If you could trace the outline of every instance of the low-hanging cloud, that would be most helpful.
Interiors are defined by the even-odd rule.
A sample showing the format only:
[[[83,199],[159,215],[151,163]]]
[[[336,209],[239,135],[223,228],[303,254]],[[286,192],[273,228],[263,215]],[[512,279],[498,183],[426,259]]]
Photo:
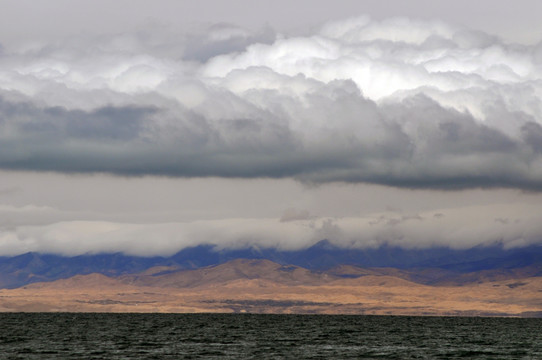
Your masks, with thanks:
[[[454,189],[480,187],[502,187],[542,190],[542,44],[530,46],[505,43],[490,35],[437,22],[396,19],[377,21],[362,17],[328,23],[311,35],[290,38],[267,29],[254,33],[224,23],[193,34],[156,36],[158,30],[107,37],[70,39],[52,44],[6,49],[0,54],[0,168],[66,172],[103,172],[121,175],[141,175],[292,178],[311,183],[337,182],[363,182],[410,188]]]
[[[0,229],[0,256],[12,256],[29,252],[50,253],[68,256],[103,253],[120,253],[139,256],[169,256],[185,248],[204,244],[213,246],[217,249],[271,248],[286,251],[304,249],[324,239],[339,247],[364,249],[388,246],[409,249],[422,249],[434,247],[447,247],[453,249],[469,249],[473,247],[500,246],[507,249],[539,244],[542,237],[542,218],[534,205],[516,204],[493,204],[426,211],[419,213],[386,212],[338,218],[309,216],[301,211],[298,216],[290,216],[288,220],[273,218],[236,218],[185,222],[140,224],[98,221],[63,221],[40,225],[19,225]],[[0,208],[0,213],[20,212],[33,213],[36,218],[55,209],[26,207],[19,209]]]

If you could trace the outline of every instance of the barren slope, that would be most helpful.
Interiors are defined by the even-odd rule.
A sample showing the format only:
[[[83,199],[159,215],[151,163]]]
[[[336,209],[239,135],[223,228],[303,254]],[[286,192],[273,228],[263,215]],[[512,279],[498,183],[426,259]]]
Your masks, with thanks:
[[[354,278],[335,275],[310,271],[296,266],[284,266],[265,260],[237,260],[222,265],[189,271],[179,271],[169,268],[154,269],[136,276],[124,276],[113,278],[98,274],[80,275],[67,279],[46,283],[38,283],[11,290],[0,290],[0,311],[69,311],[108,312],[226,312],[364,314],[528,316],[540,316],[542,312],[542,277],[531,277],[474,283],[463,285],[432,286],[416,283],[390,273],[405,275],[402,271],[387,269],[381,271],[356,269],[346,269],[345,273],[356,271],[362,276]]]

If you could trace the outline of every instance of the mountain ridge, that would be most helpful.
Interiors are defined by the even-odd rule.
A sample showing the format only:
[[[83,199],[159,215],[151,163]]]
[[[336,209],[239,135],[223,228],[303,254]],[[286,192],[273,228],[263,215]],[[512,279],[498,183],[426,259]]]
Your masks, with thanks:
[[[414,281],[415,271],[390,268],[360,268],[346,265],[324,271],[307,269],[293,265],[283,265],[264,259],[237,259],[226,263],[193,269],[152,268],[139,274],[111,276],[95,273],[75,276],[50,282],[35,283],[14,289],[0,289],[0,311],[139,312],[225,312],[354,314],[397,315],[510,316],[542,317],[542,302],[539,297],[542,290],[542,276],[534,277],[517,272],[514,278],[491,280],[486,279],[462,284],[426,284]]]
[[[354,266],[360,268],[393,268],[401,270],[416,270],[417,276],[429,282],[432,276],[437,281],[441,278],[477,272],[486,270],[489,277],[498,270],[511,274],[517,269],[524,269],[534,276],[542,274],[542,246],[533,246],[507,250],[498,245],[459,250],[446,248],[408,249],[385,246],[374,249],[352,249],[337,247],[325,239],[306,249],[291,251],[283,251],[271,248],[258,249],[254,248],[218,250],[211,245],[201,245],[184,249],[169,257],[146,257],[130,256],[119,253],[81,255],[70,257],[48,254],[28,253],[12,257],[0,257],[0,288],[15,288],[36,282],[49,281],[92,273],[98,273],[110,276],[116,276],[142,273],[152,268],[162,267],[162,271],[172,271],[194,269],[223,264],[236,259],[252,259],[267,260],[284,265],[292,265],[312,270],[329,270],[339,266]],[[433,269],[424,273],[423,269]]]

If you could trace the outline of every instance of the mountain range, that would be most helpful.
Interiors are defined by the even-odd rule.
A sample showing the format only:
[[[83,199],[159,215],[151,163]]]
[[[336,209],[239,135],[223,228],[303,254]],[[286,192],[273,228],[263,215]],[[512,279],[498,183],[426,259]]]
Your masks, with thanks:
[[[366,268],[350,265],[340,265],[327,270],[313,270],[293,265],[283,265],[264,259],[237,259],[225,263],[194,269],[180,269],[170,266],[156,266],[139,273],[111,276],[95,273],[47,282],[38,282],[14,289],[0,289],[0,311],[109,312],[183,312],[313,313],[334,314],[495,316],[542,317],[542,276],[531,276],[519,268],[508,272],[489,270],[467,273],[468,277],[447,270],[429,269]]]
[[[542,246],[530,246],[521,248],[505,249],[498,244],[491,246],[480,246],[468,249],[453,249],[442,247],[422,249],[408,249],[384,246],[379,248],[370,249],[343,248],[337,247],[325,239],[308,248],[294,251],[284,251],[272,248],[218,249],[211,245],[201,245],[184,249],[174,255],[165,257],[145,257],[129,256],[121,253],[109,254],[91,254],[69,257],[50,254],[28,253],[11,257],[0,257],[0,288],[15,288],[38,282],[46,282],[95,273],[114,277],[141,274],[150,269],[164,269],[165,274],[191,269],[196,269],[223,264],[238,259],[249,259],[268,260],[283,266],[295,266],[316,272],[324,272],[344,277],[357,277],[360,268],[383,272],[383,268],[392,268],[404,278],[425,284],[473,282],[482,277],[486,280],[506,277],[511,278],[519,276],[542,276]],[[356,269],[353,274],[344,271],[345,265]]]

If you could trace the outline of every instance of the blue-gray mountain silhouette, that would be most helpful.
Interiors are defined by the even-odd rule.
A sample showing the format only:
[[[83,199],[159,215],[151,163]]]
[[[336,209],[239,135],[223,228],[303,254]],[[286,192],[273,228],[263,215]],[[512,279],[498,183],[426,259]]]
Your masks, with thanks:
[[[13,288],[36,282],[51,281],[80,274],[99,273],[110,276],[138,273],[156,266],[167,266],[171,269],[195,269],[207,266],[222,264],[235,259],[266,259],[284,265],[295,265],[309,269],[322,271],[331,269],[340,265],[352,265],[362,267],[391,267],[406,270],[434,268],[461,274],[485,270],[531,268],[530,275],[542,274],[542,246],[530,246],[522,248],[506,249],[499,245],[458,250],[444,247],[438,247],[423,249],[405,249],[398,247],[385,246],[373,249],[351,249],[338,247],[325,239],[308,248],[294,251],[285,251],[272,248],[217,249],[212,245],[201,245],[184,249],[169,257],[146,257],[130,256],[119,253],[109,254],[93,254],[70,257],[48,254],[28,253],[12,257],[0,257],[0,288]]]

